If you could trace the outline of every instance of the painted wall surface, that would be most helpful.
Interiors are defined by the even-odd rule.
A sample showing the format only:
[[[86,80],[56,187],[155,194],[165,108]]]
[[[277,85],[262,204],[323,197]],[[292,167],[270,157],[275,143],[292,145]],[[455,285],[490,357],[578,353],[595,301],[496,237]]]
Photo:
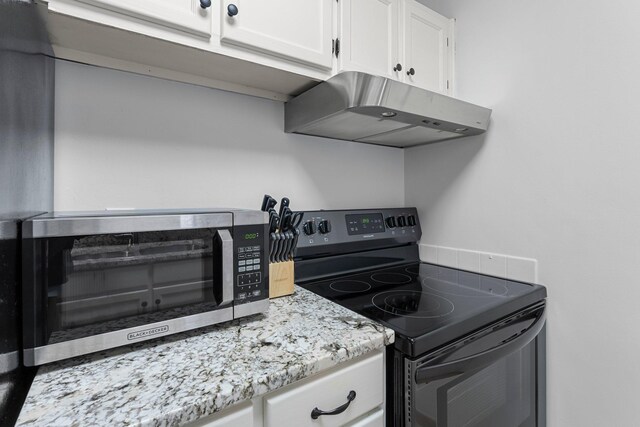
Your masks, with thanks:
[[[55,190],[54,201],[56,210],[99,210],[107,208],[131,208],[234,207],[259,209],[263,194],[268,193],[277,198],[287,195],[291,200],[293,209],[317,209],[400,206],[404,201],[404,153],[398,149],[288,134],[283,131],[283,103],[105,69],[58,61],[56,79],[55,122]]]
[[[489,132],[483,136],[405,150],[405,173],[406,204],[418,206],[423,230],[423,243],[536,258],[539,263],[539,280],[548,287],[550,312],[548,323],[548,419],[550,427],[629,426],[639,425],[638,398],[640,394],[640,308],[640,189],[640,146],[636,126],[640,112],[640,25],[640,3],[617,0],[606,3],[577,1],[423,0],[426,5],[457,20],[457,97],[494,109]]]

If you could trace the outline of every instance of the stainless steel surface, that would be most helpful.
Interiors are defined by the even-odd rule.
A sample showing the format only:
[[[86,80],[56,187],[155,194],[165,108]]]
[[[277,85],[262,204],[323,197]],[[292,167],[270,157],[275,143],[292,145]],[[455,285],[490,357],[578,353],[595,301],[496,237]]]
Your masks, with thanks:
[[[17,222],[13,220],[8,220],[4,221],[0,221],[0,240],[4,240],[15,239],[17,236]]]
[[[268,311],[269,307],[269,299],[265,297],[265,299],[248,303],[237,305],[234,306],[234,318],[239,318]]]
[[[17,350],[12,352],[3,354],[0,354],[0,375],[6,373],[10,372],[17,368],[19,363],[19,354]]]
[[[221,303],[222,304],[233,301],[234,295],[234,257],[233,240],[231,235],[228,230],[218,230],[218,234],[222,242],[222,295],[223,299]]]
[[[358,72],[342,72],[288,102],[285,106],[285,132],[298,133],[361,142],[399,147],[407,147],[484,133],[488,128],[491,110],[450,97],[386,78]]]
[[[256,210],[233,210],[234,220],[234,225],[243,225],[260,224],[264,224],[268,223],[269,218],[268,213]]]
[[[25,222],[23,228],[23,235],[27,237],[40,238],[98,234],[124,233],[186,229],[232,227],[232,214],[224,212],[216,213],[177,214],[139,215],[110,215],[106,213],[103,217],[91,216],[64,216],[48,218],[37,217]]]
[[[231,320],[233,319],[233,309],[230,307],[209,312],[148,324],[133,328],[129,328],[116,331],[48,345],[35,348],[24,349],[24,365],[29,366],[34,366],[52,362],[125,345],[206,326]],[[133,339],[129,339],[129,334],[142,333],[154,329],[163,331]]]
[[[55,61],[39,6],[32,0],[0,0],[0,219],[23,219],[53,208],[54,108],[55,88]],[[14,426],[35,372],[20,365],[18,356],[21,349],[19,337],[21,333],[17,296],[20,285],[16,259],[20,257],[18,245],[4,241],[0,248],[0,375],[9,368],[10,374],[0,376],[0,426]],[[16,237],[15,223],[11,226],[6,224],[0,225],[0,240],[10,240]]]

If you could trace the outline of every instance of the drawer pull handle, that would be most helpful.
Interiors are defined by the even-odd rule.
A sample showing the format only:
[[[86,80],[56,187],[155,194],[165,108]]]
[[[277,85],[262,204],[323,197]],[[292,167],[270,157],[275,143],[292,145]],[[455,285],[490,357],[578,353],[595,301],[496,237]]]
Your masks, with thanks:
[[[350,404],[356,397],[356,391],[351,390],[347,397],[347,402],[331,411],[323,411],[317,408],[317,407],[312,410],[311,415],[311,419],[317,419],[323,415],[335,415],[339,414],[343,412],[348,408]]]

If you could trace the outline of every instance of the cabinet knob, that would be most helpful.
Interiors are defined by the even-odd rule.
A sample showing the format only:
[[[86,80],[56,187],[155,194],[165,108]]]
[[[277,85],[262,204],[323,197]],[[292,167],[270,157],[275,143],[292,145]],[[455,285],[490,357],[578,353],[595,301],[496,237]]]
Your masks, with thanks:
[[[414,68],[410,68],[407,72],[407,75],[413,76],[415,73],[415,72]]]
[[[402,66],[399,62],[393,69],[393,71],[397,72],[402,71]]]
[[[210,7],[212,3],[211,4],[211,0],[200,0],[200,5],[202,9],[206,9]]]
[[[229,4],[227,8],[227,12],[228,16],[232,17],[238,14],[238,9],[236,5],[234,4]]]

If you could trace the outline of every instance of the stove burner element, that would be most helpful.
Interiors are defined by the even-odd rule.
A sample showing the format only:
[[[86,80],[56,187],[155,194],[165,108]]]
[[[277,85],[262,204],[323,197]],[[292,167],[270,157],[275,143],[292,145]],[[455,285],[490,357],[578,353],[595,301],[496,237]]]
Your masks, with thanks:
[[[410,274],[419,275],[420,266],[414,266],[412,267],[408,267],[404,270]]]
[[[379,283],[388,284],[407,284],[412,282],[414,280],[410,276],[400,273],[392,273],[386,272],[388,273],[376,273],[371,276],[371,279]]]
[[[448,315],[454,311],[454,304],[446,298],[428,293],[417,291],[387,291],[376,294],[372,299],[372,304],[382,311],[399,316],[413,318],[438,318]]]
[[[371,289],[371,285],[363,281],[355,280],[341,280],[333,282],[329,285],[330,289],[338,292],[347,293],[354,293],[365,292]]]
[[[453,296],[470,297],[485,297],[506,296],[509,290],[507,286],[496,279],[487,281],[481,280],[475,286],[461,285],[444,281],[436,281],[432,279],[423,279],[423,285],[431,290],[441,293]]]

